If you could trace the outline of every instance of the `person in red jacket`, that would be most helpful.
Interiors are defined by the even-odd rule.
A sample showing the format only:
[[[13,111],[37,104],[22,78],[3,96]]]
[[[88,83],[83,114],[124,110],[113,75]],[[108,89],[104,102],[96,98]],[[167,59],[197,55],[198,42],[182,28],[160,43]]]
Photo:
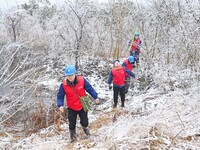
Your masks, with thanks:
[[[86,90],[95,100],[96,104],[100,103],[99,102],[98,95],[96,92],[85,78],[81,76],[77,76],[76,73],[76,68],[72,65],[68,65],[65,70],[66,79],[61,83],[57,96],[57,105],[62,113],[63,111],[64,113],[64,98],[66,95],[66,103],[68,107],[68,117],[70,134],[71,142],[74,142],[76,139],[76,129],[75,131],[76,125],[77,115],[79,115],[80,120],[80,124],[81,124],[84,131],[86,135],[90,135],[90,132],[88,128],[88,116],[87,112],[84,111],[79,97],[86,96]]]
[[[136,64],[139,65],[139,55],[141,51],[140,50],[141,46],[141,42],[140,37],[139,39],[140,33],[138,32],[136,32],[134,36],[134,39],[132,43],[129,43],[133,45],[131,45],[130,56],[134,56]]]
[[[113,90],[114,94],[113,95],[114,103],[113,107],[115,108],[117,106],[118,100],[118,94],[120,94],[121,100],[121,107],[124,107],[125,97],[125,75],[126,73],[130,75],[130,76],[135,78],[135,75],[125,67],[123,67],[120,65],[120,61],[116,59],[115,61],[114,59],[114,66],[111,71],[109,75],[108,81],[109,87],[110,90],[112,88],[111,83],[113,80]]]
[[[128,59],[127,59],[123,62],[122,66],[126,67],[128,70],[133,71],[134,66],[135,68],[134,61],[134,57],[133,56],[129,56]],[[125,81],[126,84],[125,89],[125,94],[128,93],[128,90],[130,86],[130,78],[129,74],[126,73],[125,76],[126,74]]]

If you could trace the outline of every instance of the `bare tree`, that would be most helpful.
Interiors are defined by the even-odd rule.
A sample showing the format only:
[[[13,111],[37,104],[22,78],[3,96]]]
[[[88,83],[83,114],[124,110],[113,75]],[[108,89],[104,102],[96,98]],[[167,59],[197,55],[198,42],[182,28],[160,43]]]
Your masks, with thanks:
[[[12,39],[15,43],[16,42],[18,37],[20,34],[19,29],[20,31],[20,26],[22,18],[23,20],[23,15],[19,12],[18,11],[12,14],[7,14],[5,18],[5,24],[7,27],[7,33],[11,35],[12,35]]]
[[[70,16],[67,20],[71,29],[72,29],[75,35],[75,48],[76,50],[74,51],[75,57],[75,65],[77,69],[78,67],[78,63],[80,55],[80,51],[82,47],[81,47],[83,43],[82,44],[83,39],[84,29],[86,24],[87,24],[89,17],[90,7],[87,7],[87,2],[85,1],[76,0],[74,4],[70,1],[65,2],[71,11],[68,15]],[[81,8],[82,6],[82,10]]]

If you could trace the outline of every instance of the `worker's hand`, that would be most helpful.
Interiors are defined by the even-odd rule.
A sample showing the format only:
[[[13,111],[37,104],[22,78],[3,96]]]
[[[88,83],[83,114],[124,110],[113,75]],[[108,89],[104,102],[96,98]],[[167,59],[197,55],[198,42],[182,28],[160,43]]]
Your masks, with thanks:
[[[109,90],[113,89],[112,88],[112,85],[109,84]]]
[[[60,109],[59,110],[63,113],[64,113],[64,107],[62,106],[58,108]]]
[[[140,50],[141,46],[140,44],[139,46],[138,44],[137,49]]]
[[[95,98],[95,103],[98,104],[100,103],[98,102],[100,102],[98,98],[96,100]]]

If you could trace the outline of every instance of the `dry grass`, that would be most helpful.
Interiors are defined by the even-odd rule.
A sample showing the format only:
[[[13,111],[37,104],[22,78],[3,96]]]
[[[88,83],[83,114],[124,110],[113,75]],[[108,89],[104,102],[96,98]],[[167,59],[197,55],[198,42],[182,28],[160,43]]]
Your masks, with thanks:
[[[0,137],[8,137],[8,136],[5,132],[1,131],[0,132]]]
[[[54,115],[54,120],[53,118],[55,129],[58,131],[63,131],[62,127],[61,129],[61,124],[68,122],[67,121],[66,117],[67,119],[67,110],[65,109],[64,113],[61,113],[60,110],[56,109]]]
[[[119,109],[113,109],[112,111],[106,112],[95,121],[91,123],[91,126],[93,130],[96,130],[103,126],[109,125],[108,124],[116,121],[118,119],[116,118],[124,114],[124,113],[128,113],[127,112],[122,111]]]

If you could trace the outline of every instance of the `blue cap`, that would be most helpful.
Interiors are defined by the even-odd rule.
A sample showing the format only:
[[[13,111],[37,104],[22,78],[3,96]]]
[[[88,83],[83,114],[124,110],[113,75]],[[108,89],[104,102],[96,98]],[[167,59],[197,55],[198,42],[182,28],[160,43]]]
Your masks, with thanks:
[[[140,33],[139,32],[135,32],[135,36],[140,36]]]
[[[121,62],[117,59],[114,59],[113,63],[114,62],[115,64],[116,61]]]
[[[129,56],[128,59],[130,63],[133,63],[134,61],[134,57],[133,56]]]
[[[65,74],[66,76],[73,75],[76,73],[76,69],[74,65],[68,65],[65,70]]]

